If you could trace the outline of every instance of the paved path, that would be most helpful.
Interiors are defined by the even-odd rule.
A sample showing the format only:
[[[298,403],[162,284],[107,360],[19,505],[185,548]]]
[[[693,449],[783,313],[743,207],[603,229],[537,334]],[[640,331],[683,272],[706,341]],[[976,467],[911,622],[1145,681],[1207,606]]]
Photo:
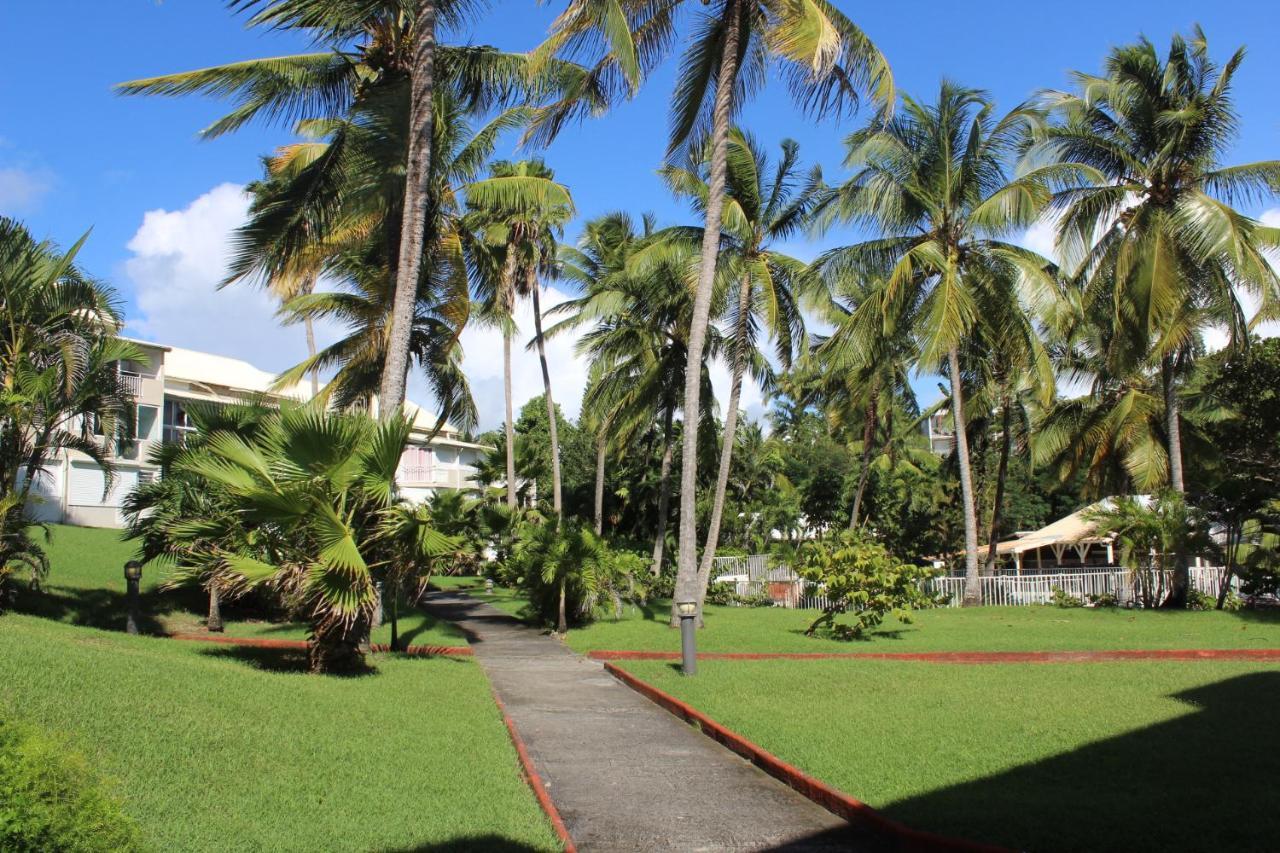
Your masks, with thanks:
[[[574,842],[581,851],[642,850],[880,850],[880,839],[859,831],[665,712],[607,674],[600,663],[583,658],[559,643],[483,602],[457,593],[436,593],[423,600],[427,610],[436,617],[456,622],[470,636],[475,655],[514,723]]]

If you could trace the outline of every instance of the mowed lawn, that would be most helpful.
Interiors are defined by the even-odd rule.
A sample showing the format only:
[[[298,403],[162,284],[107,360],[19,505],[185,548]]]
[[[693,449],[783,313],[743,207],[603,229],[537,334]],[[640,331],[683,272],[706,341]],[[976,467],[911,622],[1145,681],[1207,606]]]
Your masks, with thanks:
[[[243,650],[105,632],[12,613],[0,618],[0,711],[64,734],[113,783],[152,849],[182,851],[263,850],[553,850],[559,847],[525,780],[483,672],[469,660],[379,655],[375,674],[354,678],[322,677],[299,673],[302,653]]]
[[[804,631],[820,612],[807,610],[709,606],[697,642],[701,652],[835,652],[1032,651],[1128,649],[1280,648],[1280,611],[1250,611],[1237,613],[1141,611],[1117,609],[1065,609],[1045,606],[1019,607],[942,608],[914,613],[910,625],[890,618],[864,640],[847,641],[805,636]],[[576,650],[584,652],[597,649],[679,651],[679,632],[668,627],[669,602],[657,601],[642,607],[628,607],[622,620],[605,619],[569,632],[566,641]]]
[[[44,589],[38,593],[22,591],[16,608],[21,611],[67,623],[123,631],[126,613],[124,563],[137,555],[137,542],[123,540],[119,530],[51,525],[51,540],[42,543],[52,567]],[[168,574],[164,567],[146,565],[141,584],[141,614],[143,631],[154,634],[204,631],[208,597],[196,589],[161,591],[160,586]],[[236,602],[224,602],[225,636],[304,639],[308,633],[306,624],[249,618]],[[413,608],[401,608],[399,630],[406,643],[429,645],[466,645],[464,635],[452,624],[438,621]],[[392,630],[388,621],[373,632],[373,643],[389,643]]]
[[[1275,747],[1276,708],[1280,708],[1280,666],[1227,662],[1138,662],[1078,664],[963,665],[886,661],[711,661],[702,662],[696,678],[684,678],[669,663],[625,661],[623,667],[677,696],[807,772],[914,827],[1030,851],[1274,850],[1280,837],[1279,751]]]

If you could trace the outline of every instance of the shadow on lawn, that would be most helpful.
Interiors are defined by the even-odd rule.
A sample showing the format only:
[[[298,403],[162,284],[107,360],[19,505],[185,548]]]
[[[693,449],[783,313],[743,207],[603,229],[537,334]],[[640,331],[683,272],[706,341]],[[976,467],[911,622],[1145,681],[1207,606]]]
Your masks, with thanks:
[[[1072,850],[1274,850],[1280,835],[1280,809],[1276,809],[1275,781],[1280,775],[1280,752],[1274,748],[1275,709],[1280,706],[1280,672],[1272,671],[1243,675],[1173,695],[1190,706],[1184,716],[1087,745],[1076,750],[988,777],[890,804],[881,811],[911,827],[984,842],[1037,851]]]
[[[467,853],[467,851],[494,851],[494,853],[537,853],[543,849],[521,842],[512,840],[496,834],[483,834],[463,837],[444,842],[401,848],[389,848],[383,853]]]

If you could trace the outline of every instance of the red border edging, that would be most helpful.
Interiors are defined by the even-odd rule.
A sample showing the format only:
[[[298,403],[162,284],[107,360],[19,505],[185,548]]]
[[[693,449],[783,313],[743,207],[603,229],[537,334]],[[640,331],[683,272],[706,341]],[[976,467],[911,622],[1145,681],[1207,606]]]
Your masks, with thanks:
[[[893,836],[903,843],[903,849],[925,853],[1012,853],[1006,848],[953,838],[910,828],[883,815],[870,806],[808,775],[678,699],[613,664],[604,662],[605,669],[625,684],[685,722],[697,725],[703,733],[791,787],[802,795],[836,815],[853,823],[863,823]]]
[[[514,723],[508,715],[504,704],[495,691],[492,696],[500,712],[517,753],[526,778],[540,806],[550,821],[554,830],[564,846],[565,853],[576,853],[576,848],[559,813],[534,766],[526,747]]]
[[[1036,663],[1066,663],[1139,660],[1219,660],[1280,661],[1280,649],[1193,649],[1167,650],[1153,649],[1149,650],[1051,651],[1047,652],[1009,652],[841,653],[698,653],[697,658],[711,660],[804,660],[849,659],[908,661],[962,664]],[[594,650],[587,653],[588,658],[601,661],[620,660],[680,660],[680,653],[659,651]]]
[[[268,638],[240,638],[211,634],[189,633],[176,633],[167,635],[171,639],[184,641],[203,642],[259,648],[276,649],[304,650],[308,648],[306,641]],[[470,647],[419,645],[410,645],[400,652],[414,656],[446,656],[463,657],[470,656],[474,653]],[[388,652],[391,648],[386,644],[372,644],[371,649],[375,652]]]

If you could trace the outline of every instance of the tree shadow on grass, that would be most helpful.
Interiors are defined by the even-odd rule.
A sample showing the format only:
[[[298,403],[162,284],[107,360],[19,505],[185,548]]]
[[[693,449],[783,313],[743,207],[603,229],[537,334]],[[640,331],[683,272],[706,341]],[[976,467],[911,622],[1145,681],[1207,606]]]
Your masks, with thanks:
[[[236,661],[265,672],[288,674],[305,674],[309,672],[308,651],[300,649],[279,649],[245,646],[220,646],[213,648],[203,648],[199,650],[201,654],[213,658]],[[375,666],[370,665],[361,670],[346,672],[328,673],[321,677],[342,678],[361,678],[377,675],[377,670]]]
[[[492,851],[492,853],[541,853],[544,849],[495,834],[480,834],[458,838],[443,842],[398,848],[389,848],[383,853],[469,853],[469,851]]]
[[[1280,836],[1280,815],[1273,786],[1280,775],[1280,752],[1274,748],[1275,709],[1280,706],[1280,671],[1264,671],[1239,676],[1173,695],[1189,705],[1185,715],[998,774],[892,803],[881,811],[913,828],[1019,849],[1041,851],[1078,850],[1275,850]]]

